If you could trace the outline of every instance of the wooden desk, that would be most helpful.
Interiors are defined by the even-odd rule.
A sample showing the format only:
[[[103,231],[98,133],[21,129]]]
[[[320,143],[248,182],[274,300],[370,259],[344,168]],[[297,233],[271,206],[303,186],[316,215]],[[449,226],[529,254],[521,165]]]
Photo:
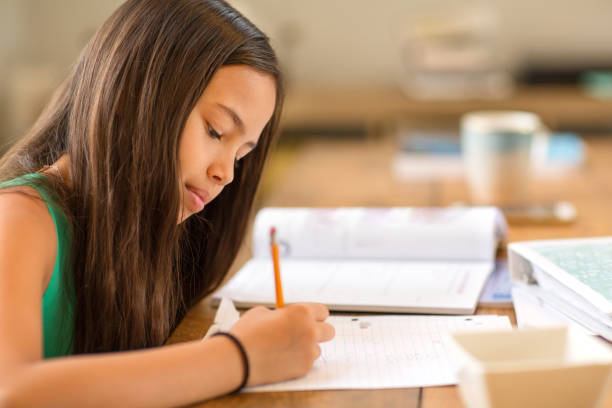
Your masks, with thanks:
[[[464,181],[437,182],[433,188],[430,181],[403,183],[394,180],[391,175],[390,160],[394,153],[394,145],[391,141],[374,140],[365,142],[314,142],[293,153],[279,154],[272,162],[266,177],[274,180],[274,186],[261,201],[260,205],[309,206],[336,206],[345,205],[368,206],[396,206],[447,205],[468,199]],[[533,202],[550,202],[562,199],[572,201],[578,209],[578,220],[574,224],[563,226],[511,226],[509,233],[509,241],[566,237],[612,235],[612,137],[592,140],[588,144],[588,163],[583,169],[560,178],[538,182],[532,189]],[[228,396],[200,404],[204,407],[356,407],[462,407],[456,386],[404,389],[261,393]],[[201,338],[212,322],[215,312],[206,299],[191,310],[170,339],[169,343]],[[512,309],[479,308],[477,314],[490,313],[508,315],[515,326],[516,320]],[[247,242],[232,269],[234,273],[249,256],[250,246]],[[604,407],[612,408],[612,391]],[[285,174],[280,179],[275,171]]]

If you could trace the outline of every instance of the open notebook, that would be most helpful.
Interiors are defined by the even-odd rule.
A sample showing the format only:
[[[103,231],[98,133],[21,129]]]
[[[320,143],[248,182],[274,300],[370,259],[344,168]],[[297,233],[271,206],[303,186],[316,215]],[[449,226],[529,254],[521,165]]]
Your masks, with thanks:
[[[253,235],[254,255],[228,283],[213,295],[213,301],[225,296],[233,300],[237,307],[248,307],[261,304],[271,306],[275,303],[273,268],[270,255],[269,236],[270,227],[276,227],[281,249],[281,269],[285,303],[306,301],[326,304],[331,310],[455,314],[473,313],[481,291],[494,265],[495,251],[506,230],[505,222],[500,212],[492,207],[411,208],[407,207],[384,208],[266,208],[257,213]]]

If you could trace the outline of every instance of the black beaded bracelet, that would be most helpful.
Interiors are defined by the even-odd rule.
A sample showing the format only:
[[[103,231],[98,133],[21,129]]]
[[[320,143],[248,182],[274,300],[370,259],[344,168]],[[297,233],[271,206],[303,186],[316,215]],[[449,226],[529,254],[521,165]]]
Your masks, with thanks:
[[[236,345],[240,352],[244,365],[244,374],[243,379],[241,383],[232,393],[236,393],[246,386],[249,376],[250,371],[249,366],[248,358],[245,350],[242,344],[235,336],[228,332],[217,332],[211,336],[223,336],[228,338]]]

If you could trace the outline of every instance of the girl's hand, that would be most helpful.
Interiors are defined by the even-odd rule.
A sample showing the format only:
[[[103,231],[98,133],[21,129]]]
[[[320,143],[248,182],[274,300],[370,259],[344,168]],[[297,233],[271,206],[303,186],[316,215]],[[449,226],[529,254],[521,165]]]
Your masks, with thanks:
[[[322,354],[318,343],[331,340],[335,333],[334,327],[324,321],[329,315],[328,309],[320,304],[304,303],[288,305],[280,309],[272,310],[262,307],[258,307],[248,310],[233,327],[230,331],[242,342],[248,356],[250,367],[250,375],[247,385],[251,386],[280,381],[303,376],[312,368],[314,361]]]

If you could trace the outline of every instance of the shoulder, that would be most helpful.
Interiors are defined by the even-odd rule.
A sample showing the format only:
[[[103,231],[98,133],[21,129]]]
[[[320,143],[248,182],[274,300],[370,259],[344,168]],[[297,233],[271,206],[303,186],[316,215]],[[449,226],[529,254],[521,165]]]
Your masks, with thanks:
[[[57,237],[54,223],[45,202],[36,189],[26,186],[16,186],[0,189],[0,257],[7,259],[18,257],[36,255],[29,263],[32,267],[38,269],[45,286],[53,270],[57,248]],[[0,265],[5,263],[0,261]]]
[[[55,237],[55,230],[53,220],[50,214],[45,201],[36,189],[28,186],[17,186],[0,189],[0,226],[17,224],[25,226],[36,225],[43,227],[50,227]]]
[[[16,367],[16,362],[40,359],[43,354],[42,344],[43,334],[43,318],[42,313],[43,297],[53,272],[57,247],[57,240],[54,223],[45,202],[34,188],[23,186],[0,188],[0,334],[0,367],[0,380]]]

